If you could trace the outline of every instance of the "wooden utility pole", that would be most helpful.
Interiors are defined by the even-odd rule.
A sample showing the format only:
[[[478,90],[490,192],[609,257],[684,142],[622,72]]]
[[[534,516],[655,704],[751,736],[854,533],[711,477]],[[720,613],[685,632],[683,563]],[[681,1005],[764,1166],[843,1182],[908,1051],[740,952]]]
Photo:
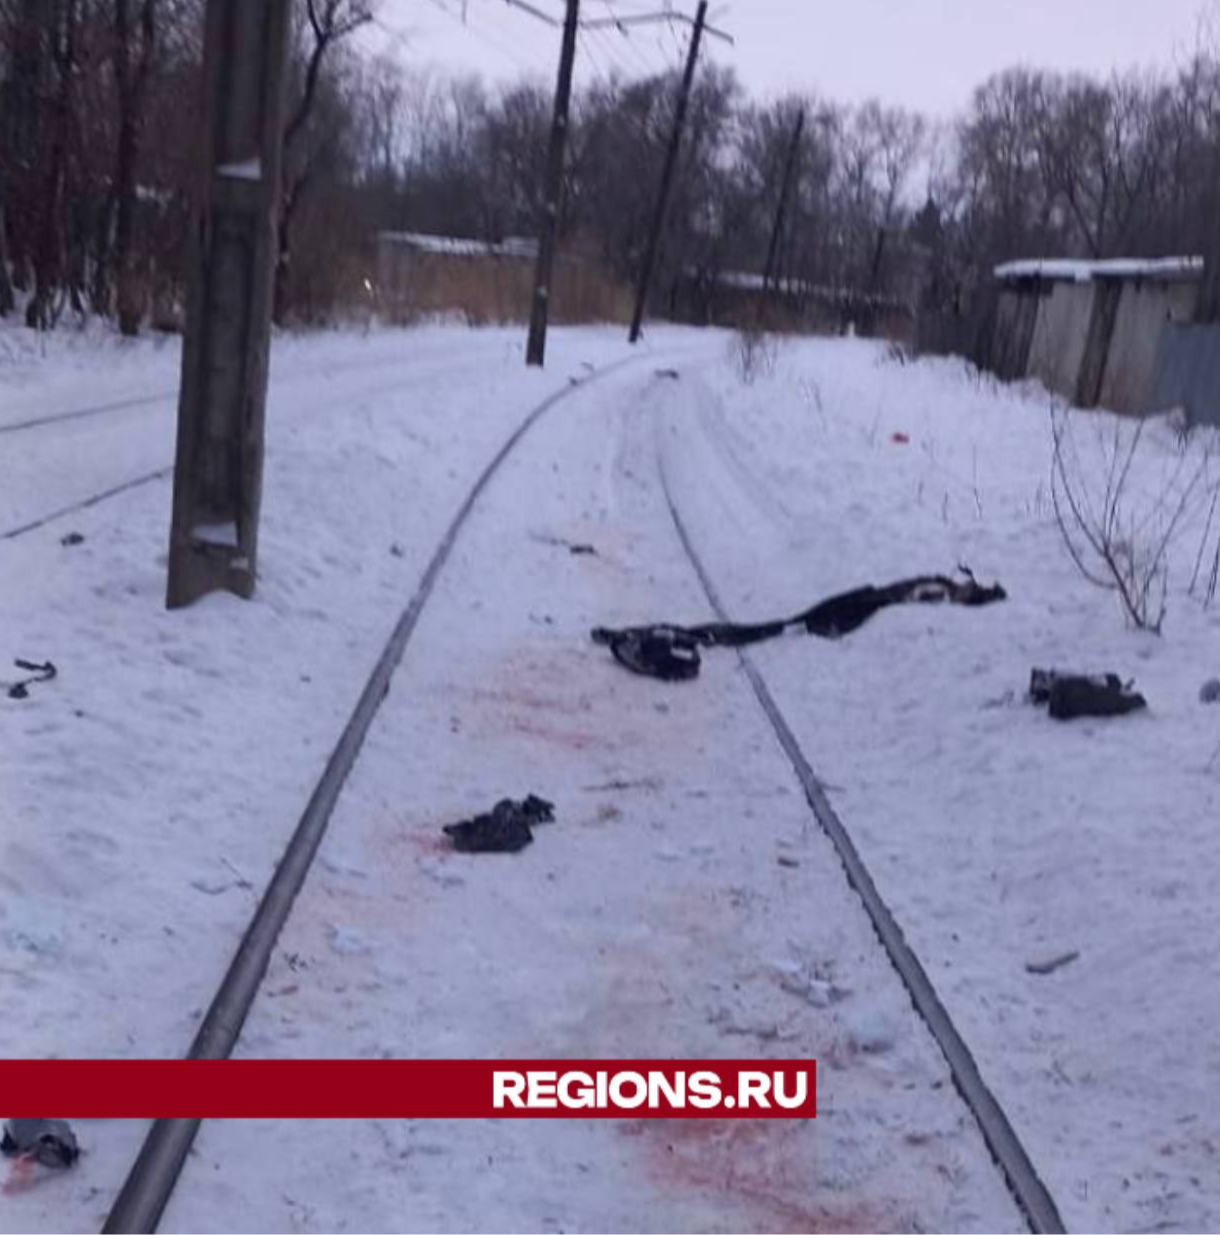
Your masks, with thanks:
[[[633,345],[640,337],[643,317],[655,270],[661,238],[668,212],[673,180],[708,9],[708,0],[700,0],[694,26],[660,187],[653,218],[644,262],[641,270],[629,340]]]
[[[805,113],[803,107],[797,119],[788,150],[776,215],[770,242],[764,275],[763,295],[765,299],[775,274],[779,250],[790,192],[805,122]]]
[[[565,149],[569,123],[569,112],[579,19],[579,0],[567,0],[567,4],[548,155],[543,205],[539,228],[537,263],[527,351],[527,366],[544,365],[557,231],[562,202]]]
[[[206,0],[200,168],[189,255],[187,319],[182,362],[167,599],[170,609],[187,605],[212,590],[226,589],[246,598],[254,591],[264,448],[264,426],[280,182],[283,112],[291,0]]]

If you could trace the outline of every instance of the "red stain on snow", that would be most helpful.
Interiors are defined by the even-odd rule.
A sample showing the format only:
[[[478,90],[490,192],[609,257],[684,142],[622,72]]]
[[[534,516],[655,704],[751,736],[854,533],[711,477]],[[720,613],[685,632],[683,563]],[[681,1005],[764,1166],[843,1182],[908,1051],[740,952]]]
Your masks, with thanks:
[[[567,749],[582,751],[595,746],[605,746],[607,742],[596,735],[584,731],[567,729],[546,724],[520,716],[513,715],[509,719],[509,727],[513,732],[525,735]]]
[[[895,1217],[872,1205],[821,1205],[817,1203],[818,1181],[813,1151],[814,1133],[811,1125],[786,1121],[663,1120],[618,1125],[625,1134],[639,1138],[649,1158],[649,1170],[662,1187],[700,1192],[707,1200],[723,1197],[726,1221],[758,1232],[862,1232],[895,1229]]]
[[[453,853],[452,841],[440,831],[441,824],[436,824],[436,830],[415,830],[404,832],[394,840],[420,854],[427,855]],[[456,817],[446,822],[456,822]]]
[[[545,694],[526,688],[517,687],[512,689],[498,690],[477,688],[468,692],[469,697],[477,703],[499,705],[536,711],[550,711],[565,714],[587,713],[593,709],[590,700],[582,694],[574,698]]]
[[[36,1166],[34,1158],[23,1156],[15,1160],[0,1191],[4,1195],[17,1195],[30,1189],[36,1182]]]

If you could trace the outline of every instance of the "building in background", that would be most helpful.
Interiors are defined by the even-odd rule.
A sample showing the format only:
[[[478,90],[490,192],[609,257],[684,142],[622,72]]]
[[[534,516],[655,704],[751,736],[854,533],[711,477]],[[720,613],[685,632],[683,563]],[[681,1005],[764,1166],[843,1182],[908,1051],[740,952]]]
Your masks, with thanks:
[[[411,232],[381,232],[378,238],[377,291],[381,311],[395,322],[410,322],[426,316],[456,314],[472,325],[513,323],[528,320],[538,243],[532,238],[507,238],[500,243]],[[557,257],[552,320],[561,323],[627,320],[630,309],[629,291],[612,281],[592,255],[570,246]]]
[[[1099,261],[1036,259],[1010,262],[995,268],[997,288],[989,331],[985,331],[976,359],[1004,379],[1037,378],[1051,391],[1080,407],[1101,407],[1137,415],[1183,405],[1195,420],[1220,422],[1220,391],[1211,357],[1220,362],[1220,342],[1214,327],[1193,325],[1202,285],[1203,260],[1197,256],[1154,259],[1114,259]]]

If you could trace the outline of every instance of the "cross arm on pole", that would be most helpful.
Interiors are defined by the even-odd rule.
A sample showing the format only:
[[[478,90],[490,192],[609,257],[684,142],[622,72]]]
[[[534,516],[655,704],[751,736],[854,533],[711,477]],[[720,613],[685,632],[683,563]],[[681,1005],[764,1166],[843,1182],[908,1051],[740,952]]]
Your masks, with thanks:
[[[611,28],[618,29],[625,32],[628,27],[647,24],[679,22],[691,26],[695,26],[695,19],[684,13],[675,11],[601,18],[581,22],[582,29],[591,30]],[[718,38],[731,45],[735,45],[735,39],[725,31],[705,23],[703,29],[705,34]]]

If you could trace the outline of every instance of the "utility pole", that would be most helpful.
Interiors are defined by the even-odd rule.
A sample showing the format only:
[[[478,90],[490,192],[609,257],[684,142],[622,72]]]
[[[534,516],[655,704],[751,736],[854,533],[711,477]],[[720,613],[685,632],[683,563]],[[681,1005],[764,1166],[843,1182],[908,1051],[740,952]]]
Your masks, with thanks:
[[[633,345],[640,337],[643,317],[656,265],[661,237],[667,217],[675,170],[708,9],[708,0],[700,0],[694,26],[671,135],[645,257],[639,280],[635,307],[629,338]]]
[[[775,274],[779,250],[790,192],[805,123],[805,112],[802,107],[797,119],[788,150],[779,200],[764,273],[763,295],[765,299]]]
[[[182,361],[167,598],[169,608],[186,606],[212,590],[226,589],[248,599],[254,591],[264,449],[264,427],[280,182],[283,112],[291,0],[206,0],[200,166],[189,255],[187,319]]]
[[[543,206],[539,229],[537,263],[527,351],[527,366],[544,365],[558,221],[562,204],[565,149],[569,123],[569,112],[579,19],[579,0],[567,0],[567,6],[548,155]]]

